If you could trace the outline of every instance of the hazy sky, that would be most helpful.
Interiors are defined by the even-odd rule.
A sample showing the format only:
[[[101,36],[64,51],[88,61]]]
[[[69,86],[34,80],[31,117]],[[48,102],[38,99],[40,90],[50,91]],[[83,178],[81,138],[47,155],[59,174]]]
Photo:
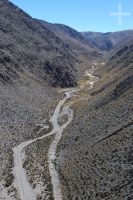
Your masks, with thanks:
[[[65,24],[78,30],[79,31],[95,31],[106,32],[122,30],[129,29],[133,29],[133,0],[12,0],[10,1],[17,5],[33,17],[35,18],[42,19],[49,22],[56,23],[60,23]],[[125,13],[130,13],[130,16],[123,16],[122,19],[122,23],[123,24],[119,25],[118,20],[118,16],[110,16],[110,13],[117,13],[118,11],[118,5],[121,4],[122,6],[122,12]]]

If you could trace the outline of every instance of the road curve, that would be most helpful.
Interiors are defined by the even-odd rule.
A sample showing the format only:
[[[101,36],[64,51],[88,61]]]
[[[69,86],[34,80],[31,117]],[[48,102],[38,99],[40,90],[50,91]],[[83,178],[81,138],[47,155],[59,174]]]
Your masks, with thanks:
[[[53,192],[54,200],[62,200],[61,188],[57,171],[56,171],[54,162],[56,158],[56,152],[57,146],[61,138],[63,131],[73,119],[73,110],[69,108],[69,106],[64,105],[67,100],[72,96],[74,92],[81,90],[79,89],[68,89],[70,90],[66,90],[64,99],[59,101],[58,105],[57,106],[54,111],[53,115],[50,120],[51,123],[53,127],[52,131],[45,135],[41,137],[31,140],[20,143],[19,145],[13,148],[14,164],[13,172],[15,179],[15,186],[18,192],[19,196],[21,200],[36,200],[37,198],[36,194],[35,194],[33,189],[30,184],[25,170],[23,167],[23,159],[25,155],[24,153],[24,149],[29,145],[37,141],[45,138],[51,135],[55,134],[55,136],[54,140],[51,144],[48,153],[48,158],[49,170],[51,178],[51,183],[53,187]],[[59,116],[62,116],[67,114],[68,118],[68,119],[66,123],[61,126],[60,126],[58,122]],[[95,77],[91,75],[88,71],[86,71],[86,75],[90,77],[90,86],[93,87],[93,82],[97,81],[96,80]],[[45,125],[44,126],[41,130],[47,128]],[[62,111],[63,109],[63,115],[62,115],[61,115]]]
[[[37,199],[36,195],[29,182],[28,183],[28,178],[26,174],[24,167],[23,169],[24,148],[38,140],[43,139],[51,135],[56,134],[55,136],[55,140],[53,142],[50,147],[48,156],[49,160],[49,168],[52,181],[53,188],[54,192],[54,198],[59,200],[61,199],[61,195],[58,177],[58,175],[54,167],[53,161],[55,158],[55,153],[57,145],[61,137],[62,133],[64,129],[69,123],[72,119],[72,111],[73,110],[69,111],[69,108],[65,109],[66,111],[67,112],[63,114],[68,114],[68,122],[64,124],[64,125],[60,127],[59,123],[58,125],[58,120],[60,112],[62,107],[66,101],[66,100],[70,98],[71,91],[67,93],[65,93],[66,95],[64,99],[59,102],[55,110],[53,115],[50,120],[51,123],[53,127],[53,130],[49,133],[41,137],[31,140],[23,142],[17,146],[13,148],[14,161],[14,165],[13,172],[15,179],[15,185],[19,194],[21,200],[35,200]],[[46,128],[45,125],[44,128]]]

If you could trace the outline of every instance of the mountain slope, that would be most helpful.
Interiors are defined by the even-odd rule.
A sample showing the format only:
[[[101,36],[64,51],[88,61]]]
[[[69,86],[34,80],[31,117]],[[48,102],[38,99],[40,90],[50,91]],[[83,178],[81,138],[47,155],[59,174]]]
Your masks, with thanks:
[[[78,61],[73,52],[58,38],[49,30],[40,23],[33,19],[28,15],[8,1],[6,0],[0,0],[0,114],[1,112],[0,119],[0,199],[5,199],[4,194],[6,195],[4,187],[8,189],[8,194],[14,190],[12,185],[14,178],[12,173],[13,163],[13,155],[12,148],[23,141],[35,138],[39,136],[36,130],[40,130],[38,124],[48,121],[61,95],[58,92],[59,86],[64,87],[69,87],[77,85],[76,78]],[[12,199],[10,195],[8,199]]]
[[[74,68],[77,63],[74,53],[58,38],[51,31],[46,28],[40,23],[33,19],[11,3],[5,0],[1,0],[0,3],[1,4],[0,9],[0,50],[2,70],[1,75],[1,79],[6,82],[12,81],[9,79],[18,78],[19,74],[26,71],[35,75],[39,77],[40,79],[48,81],[50,84],[55,86],[58,85],[66,87],[76,85],[76,81],[74,76],[75,72]],[[8,67],[12,65],[12,68]]]
[[[93,91],[91,91],[91,97],[87,100],[78,101],[74,106],[74,110],[75,114],[73,122],[65,132],[58,148],[58,158],[57,163],[62,185],[62,192],[64,195],[64,200],[75,199],[97,199],[101,200],[104,199],[113,200],[120,199],[118,200],[132,199],[132,189],[133,183],[132,176],[133,172],[132,167],[132,159],[133,151],[132,147],[133,143],[132,139],[133,125],[133,64],[132,60],[133,54],[133,44],[132,40],[117,52],[103,68],[94,73],[102,77],[96,84]],[[83,100],[83,93],[82,98]]]
[[[12,171],[14,165],[12,148],[23,142],[44,135],[51,130],[51,126],[48,122],[57,104],[62,97],[59,93],[61,87],[72,87],[77,85],[78,67],[83,71],[85,61],[86,65],[85,68],[89,68],[95,61],[102,61],[104,53],[110,50],[110,45],[105,42],[104,48],[101,41],[97,44],[92,39],[87,39],[80,33],[64,25],[52,25],[45,22],[44,23],[32,18],[7,0],[0,0],[0,106],[0,200],[9,199],[19,199],[16,188],[13,184],[14,178]],[[132,199],[132,178],[133,172],[132,168],[133,162],[132,142],[133,120],[133,64],[132,60],[133,54],[133,42],[129,41],[120,49],[118,44],[114,55],[105,66],[96,71],[95,74],[101,78],[96,84],[94,88],[91,92],[82,91],[80,101],[77,95],[73,95],[77,102],[74,105],[74,120],[64,133],[61,141],[58,147],[58,159],[54,161],[59,174],[62,188],[63,200],[90,199],[121,200]],[[49,146],[53,140],[53,135],[50,138],[39,140],[26,149],[23,166],[26,170],[29,179],[38,195],[38,200],[43,197],[39,194],[44,194],[43,198],[49,199],[53,199],[52,194],[51,182],[48,167],[48,161],[47,157]],[[61,126],[67,119],[66,110],[61,107],[60,112],[56,108],[55,115],[59,115],[58,122]],[[45,125],[49,125],[45,130],[41,131]],[[6,189],[9,193],[4,197]],[[42,191],[37,192],[41,187]]]
[[[54,24],[50,23],[40,20],[39,20],[44,26],[48,28],[52,31],[53,31],[55,35],[61,39],[65,44],[69,45],[70,48],[78,54],[83,56],[84,57],[89,60],[97,60],[101,59],[103,55],[103,53],[95,43],[83,36],[83,34],[75,30],[74,29],[62,24]]]
[[[110,51],[117,47],[117,46],[121,45],[121,43],[125,42],[125,41],[130,39],[133,38],[133,30],[126,30],[128,31],[112,32],[114,33],[110,32],[108,33],[92,32],[84,32],[82,33],[85,38],[92,41],[94,44],[98,46],[101,50]]]

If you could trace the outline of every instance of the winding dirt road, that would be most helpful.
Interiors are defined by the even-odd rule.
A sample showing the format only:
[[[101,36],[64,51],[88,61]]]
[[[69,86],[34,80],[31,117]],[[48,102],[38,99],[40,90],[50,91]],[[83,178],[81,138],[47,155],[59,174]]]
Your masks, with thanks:
[[[38,199],[28,180],[25,169],[23,167],[23,160],[25,155],[24,153],[24,149],[29,145],[37,141],[45,138],[51,135],[55,134],[55,136],[54,140],[51,144],[48,153],[48,158],[49,170],[51,178],[51,183],[53,187],[53,192],[54,200],[62,200],[61,188],[57,171],[56,171],[54,162],[56,158],[56,154],[57,146],[62,136],[63,131],[73,119],[73,110],[69,108],[69,105],[65,106],[66,101],[71,98],[72,95],[73,97],[74,92],[81,90],[79,89],[67,89],[65,93],[65,96],[63,100],[59,101],[59,102],[50,120],[50,122],[53,126],[53,130],[47,134],[41,137],[31,140],[23,142],[17,146],[13,148],[14,158],[14,166],[13,171],[15,179],[15,186],[18,192],[19,196],[21,200],[34,200]],[[85,75],[89,76],[90,80],[90,88],[94,87],[93,86],[93,84],[96,80],[96,77],[92,76],[89,72],[90,71],[86,71]],[[62,125],[59,125],[58,121],[60,116],[65,116],[63,115],[67,115],[68,119],[67,122]],[[44,129],[48,127],[44,125],[45,126],[41,129]]]

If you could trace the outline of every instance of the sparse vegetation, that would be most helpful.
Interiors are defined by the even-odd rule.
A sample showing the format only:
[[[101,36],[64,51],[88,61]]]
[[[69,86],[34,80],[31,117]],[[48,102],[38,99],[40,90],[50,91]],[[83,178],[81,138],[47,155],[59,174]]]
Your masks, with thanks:
[[[61,179],[62,191],[64,195],[64,200],[73,199],[106,199],[114,200],[118,199],[123,200],[130,197],[132,193],[132,175],[131,159],[129,159],[132,150],[132,133],[133,129],[132,118],[133,114],[132,110],[133,98],[133,82],[128,81],[133,73],[131,64],[128,64],[125,69],[124,62],[128,63],[128,58],[132,57],[132,52],[128,47],[125,53],[123,50],[119,63],[114,69],[113,65],[117,56],[101,69],[102,73],[105,69],[106,76],[105,74],[95,85],[94,89],[90,93],[91,97],[83,101],[77,101],[74,105],[74,119],[65,132],[58,147],[58,153],[57,151],[58,158],[56,162]],[[88,91],[84,90],[84,94]],[[116,89],[117,91],[117,99],[116,96]],[[128,51],[128,57],[123,55],[127,55]],[[124,90],[125,86],[127,89]]]
[[[94,66],[98,68],[94,74],[101,78],[95,85],[93,90],[89,90],[88,81],[91,80],[86,77],[79,81],[79,85],[83,86],[66,104],[70,103],[74,111],[74,119],[65,131],[61,140],[58,146],[57,157],[55,164],[59,174],[63,198],[63,200],[129,200],[133,199],[133,171],[132,167],[133,163],[133,81],[133,40],[127,41],[127,38],[132,35],[132,31],[117,33],[112,33],[100,34],[100,38],[93,38],[93,33],[91,33],[92,41],[87,39],[90,34],[80,33],[64,25],[53,25],[48,23],[33,19],[27,14],[7,0],[4,0],[0,2],[0,111],[0,187],[0,199],[4,199],[7,197],[1,197],[2,191],[7,191],[7,196],[9,195],[9,199],[19,199],[18,195],[13,183],[14,179],[13,170],[13,155],[12,148],[22,142],[28,140],[39,137],[49,132],[52,128],[51,124],[48,122],[62,94],[59,94],[60,87],[73,87],[77,86],[77,81],[86,69]],[[42,140],[38,140],[30,145],[25,150],[26,156],[24,160],[23,166],[26,170],[29,181],[37,195],[37,199],[53,200],[53,190],[49,173],[47,155],[49,146],[53,140],[53,135]],[[121,38],[117,42],[119,43],[116,49],[109,56],[109,51],[114,48],[112,41],[113,35],[121,35],[125,40],[120,49]],[[68,116],[64,115],[59,118],[59,124],[62,125],[67,121]],[[50,128],[42,130],[42,126],[46,123]],[[103,65],[111,56],[106,65]]]
[[[53,140],[54,136],[49,136],[49,137],[42,140],[39,140],[26,148],[26,156],[27,154],[26,159],[24,163],[24,168],[26,169],[29,179],[30,183],[35,190],[37,186],[38,187],[40,188],[40,193],[38,193],[38,196],[42,197],[42,196],[48,200],[52,200],[53,198],[53,189],[51,183],[51,178],[49,173],[47,155],[49,147],[49,146]],[[45,191],[44,189],[45,187]]]

